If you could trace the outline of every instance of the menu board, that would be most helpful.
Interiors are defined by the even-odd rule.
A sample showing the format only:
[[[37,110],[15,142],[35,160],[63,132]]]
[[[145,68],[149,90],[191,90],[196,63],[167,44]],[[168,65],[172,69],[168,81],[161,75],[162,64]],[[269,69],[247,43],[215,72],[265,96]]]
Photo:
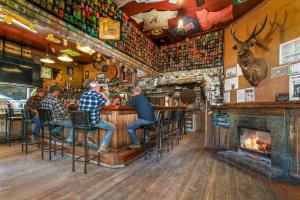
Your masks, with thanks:
[[[214,32],[192,38],[187,41],[177,43],[161,47],[160,62],[160,66],[162,66],[165,72],[172,71],[187,70],[216,67],[223,66],[223,52],[224,46],[223,42],[224,32],[222,31]]]

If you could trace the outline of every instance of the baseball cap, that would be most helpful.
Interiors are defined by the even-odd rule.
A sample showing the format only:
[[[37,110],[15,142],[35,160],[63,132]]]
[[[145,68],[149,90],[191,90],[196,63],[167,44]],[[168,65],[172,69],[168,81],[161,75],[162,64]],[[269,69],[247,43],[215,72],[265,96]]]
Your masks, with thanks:
[[[89,83],[90,87],[100,87],[101,85],[96,81],[91,82]]]
[[[56,85],[51,86],[49,88],[49,92],[51,93],[55,91],[61,91],[61,90],[60,86]]]
[[[142,92],[142,89],[139,87],[135,87],[131,89],[132,93],[134,91],[138,92]]]

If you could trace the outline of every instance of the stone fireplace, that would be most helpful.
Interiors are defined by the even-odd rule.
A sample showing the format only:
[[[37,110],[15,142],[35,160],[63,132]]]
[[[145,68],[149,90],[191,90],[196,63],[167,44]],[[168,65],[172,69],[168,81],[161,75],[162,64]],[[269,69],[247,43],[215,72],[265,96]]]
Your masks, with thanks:
[[[228,143],[229,151],[224,151],[217,153],[220,159],[242,168],[262,175],[272,180],[278,180],[286,176],[288,170],[289,164],[288,133],[287,135],[284,116],[256,115],[251,114],[247,115],[236,113],[230,113],[230,126],[228,136]]]

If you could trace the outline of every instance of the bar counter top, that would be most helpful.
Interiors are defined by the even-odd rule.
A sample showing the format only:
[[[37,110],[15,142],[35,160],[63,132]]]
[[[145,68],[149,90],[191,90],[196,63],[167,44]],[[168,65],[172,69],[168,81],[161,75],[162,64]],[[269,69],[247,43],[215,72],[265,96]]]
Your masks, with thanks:
[[[101,109],[103,111],[130,111],[135,110],[135,108],[131,106],[114,106],[108,105],[110,106],[102,106]],[[157,106],[153,106],[154,110],[170,110],[185,109],[185,107],[167,107]]]

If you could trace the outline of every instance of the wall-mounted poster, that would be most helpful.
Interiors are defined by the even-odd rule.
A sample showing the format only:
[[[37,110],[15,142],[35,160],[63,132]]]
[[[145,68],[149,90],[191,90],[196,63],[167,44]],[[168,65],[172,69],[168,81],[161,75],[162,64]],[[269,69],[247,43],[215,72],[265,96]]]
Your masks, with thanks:
[[[254,102],[255,100],[255,88],[253,87],[249,88],[246,88],[245,91],[245,101],[248,102]]]
[[[237,74],[237,68],[235,67],[230,68],[226,69],[226,78],[233,77],[235,77]]]
[[[229,91],[231,90],[238,89],[238,77],[233,77],[235,78],[225,79],[224,87],[225,91]]]
[[[237,95],[236,93],[237,99],[237,103],[245,102],[245,90],[243,89],[239,90],[237,90]]]
[[[41,73],[40,77],[46,79],[52,79],[52,68],[42,66],[41,69]]]
[[[295,76],[290,76],[289,79],[289,100],[299,100],[300,92],[300,75],[293,75]]]
[[[120,40],[120,23],[118,20],[114,20],[109,18],[100,18],[99,27],[99,37],[100,39],[109,40]]]

